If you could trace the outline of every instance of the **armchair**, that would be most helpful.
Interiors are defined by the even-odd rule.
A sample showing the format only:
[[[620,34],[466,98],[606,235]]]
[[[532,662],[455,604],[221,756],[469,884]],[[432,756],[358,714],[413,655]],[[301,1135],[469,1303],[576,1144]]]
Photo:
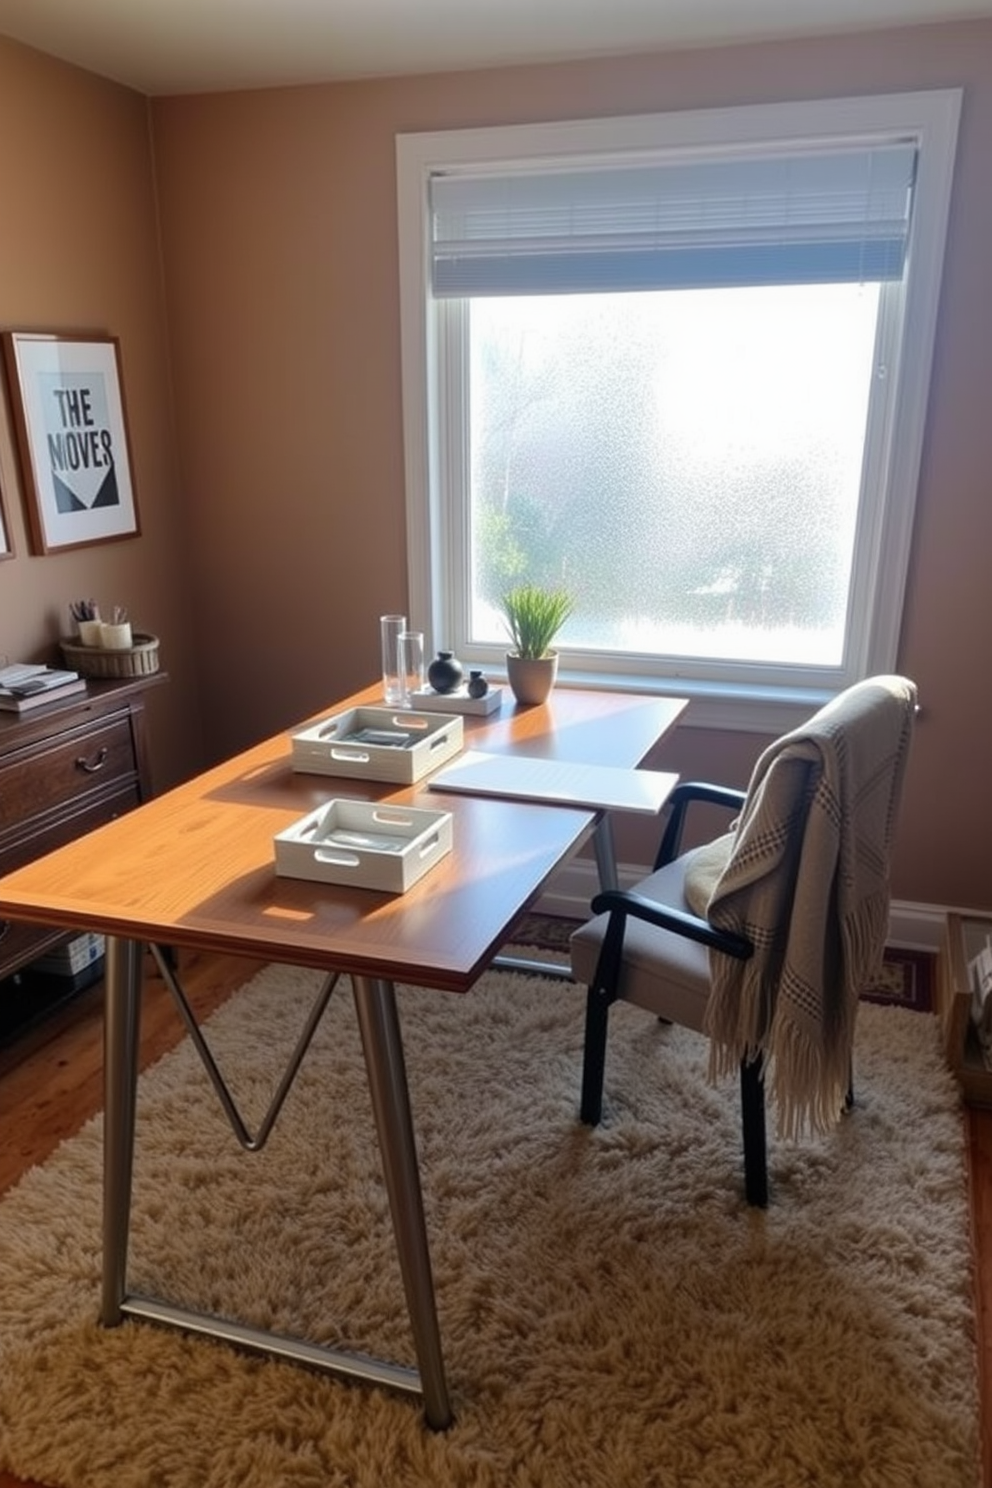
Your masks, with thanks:
[[[711,1078],[739,1068],[747,1203],[764,1207],[768,1198],[765,1092],[766,1074],[777,1105],[780,1131],[785,1136],[829,1128],[850,1101],[852,1048],[858,997],[880,965],[888,924],[890,854],[915,713],[916,686],[902,677],[876,677],[840,693],[807,723],[771,744],[757,761],[746,793],[698,782],[677,786],[652,873],[630,889],[601,892],[592,902],[593,918],[570,938],[572,976],[588,987],[580,1118],[593,1126],[601,1119],[609,1008],[621,998],[709,1037]],[[701,849],[680,851],[688,807],[699,800],[724,807],[738,817],[730,833]]]

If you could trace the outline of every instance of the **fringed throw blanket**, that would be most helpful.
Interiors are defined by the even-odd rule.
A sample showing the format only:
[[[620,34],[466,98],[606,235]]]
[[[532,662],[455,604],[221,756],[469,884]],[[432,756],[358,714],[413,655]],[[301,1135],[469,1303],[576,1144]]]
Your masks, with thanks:
[[[742,1057],[763,1059],[781,1136],[830,1128],[840,1113],[848,1086],[858,994],[879,968],[889,922],[889,856],[911,735],[916,696],[915,685],[899,677],[877,677],[853,686],[821,710],[810,722],[771,745],[756,763],[726,869],[716,883],[707,911],[710,923],[746,936],[756,949],[748,962],[711,951],[712,991],[707,1013],[713,1075],[735,1071]]]

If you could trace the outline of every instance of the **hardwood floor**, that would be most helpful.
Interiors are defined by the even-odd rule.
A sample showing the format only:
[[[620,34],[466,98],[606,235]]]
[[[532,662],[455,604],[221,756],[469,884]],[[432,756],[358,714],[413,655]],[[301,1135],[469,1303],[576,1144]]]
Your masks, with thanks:
[[[27,1169],[45,1160],[55,1147],[102,1107],[102,984],[96,983],[22,1039],[0,1050],[0,1194]],[[181,982],[199,1019],[205,1017],[263,964],[235,958],[189,956],[180,963]],[[150,957],[142,1010],[141,1064],[143,1069],[180,1041],[185,1031],[171,998]]]
[[[42,1027],[0,1051],[0,1194],[29,1168],[44,1161],[61,1141],[72,1134],[102,1106],[102,988],[98,983],[46,1021]],[[992,1488],[992,1110],[967,1109],[965,1116],[970,1164],[984,1476],[984,1488]],[[181,982],[199,1019],[206,1017],[263,964],[227,957],[190,956],[181,960]],[[185,1031],[165,986],[153,969],[147,979],[142,1016],[141,1064],[143,1069],[179,1042]],[[44,1488],[1,1472],[0,1488]]]

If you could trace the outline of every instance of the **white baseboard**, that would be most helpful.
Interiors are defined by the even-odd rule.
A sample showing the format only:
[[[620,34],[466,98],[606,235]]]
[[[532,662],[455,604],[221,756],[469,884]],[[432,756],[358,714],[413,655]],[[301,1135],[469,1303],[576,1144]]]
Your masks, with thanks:
[[[535,907],[538,912],[581,920],[589,914],[590,901],[598,889],[596,868],[592,860],[575,859],[561,868],[551,881]],[[946,914],[952,911],[952,907],[893,900],[891,905],[889,943],[906,948],[935,952],[940,948]],[[620,865],[617,871],[622,887],[632,884],[645,873],[645,867],[636,865]]]

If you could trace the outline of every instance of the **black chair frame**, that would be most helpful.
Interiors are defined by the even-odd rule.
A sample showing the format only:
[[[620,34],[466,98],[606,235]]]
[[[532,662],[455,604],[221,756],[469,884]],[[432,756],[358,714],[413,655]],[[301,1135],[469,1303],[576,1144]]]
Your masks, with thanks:
[[[661,905],[632,890],[608,890],[594,897],[591,907],[594,916],[607,912],[610,916],[592,984],[588,991],[580,1115],[584,1123],[596,1126],[601,1118],[609,1008],[618,1000],[626,924],[632,918],[665,929],[741,960],[751,958],[754,948],[747,938],[720,930],[695,915]],[[768,1198],[766,1122],[763,1070],[760,1059],[741,1060],[740,1081],[746,1200],[752,1207],[767,1207]],[[679,854],[688,807],[695,802],[703,802],[739,812],[745,801],[745,792],[701,782],[687,782],[677,786],[670,797],[670,813],[654,865],[655,870],[674,860]]]

